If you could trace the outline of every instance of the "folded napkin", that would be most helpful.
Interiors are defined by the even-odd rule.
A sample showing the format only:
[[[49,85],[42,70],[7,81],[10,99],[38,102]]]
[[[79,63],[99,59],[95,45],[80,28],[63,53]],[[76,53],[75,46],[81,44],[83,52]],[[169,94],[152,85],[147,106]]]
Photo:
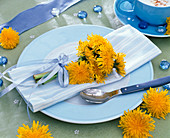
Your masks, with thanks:
[[[60,86],[57,81],[53,81],[47,84],[38,86],[39,87],[33,88],[29,85],[35,84],[33,79],[32,78],[25,80],[22,84],[26,86],[17,86],[18,91],[25,101],[25,102],[30,104],[29,105],[30,109],[34,112],[41,110],[59,102],[63,101],[79,93],[81,90],[92,87],[97,87],[116,82],[117,81],[122,79],[123,78],[119,75],[113,70],[113,73],[108,76],[107,79],[104,83],[97,84],[96,82],[77,85],[69,85],[68,87],[64,88],[60,87]],[[117,52],[122,52],[126,54],[125,60],[126,62],[126,73],[128,74],[143,65],[157,56],[161,53],[161,52],[157,46],[150,41],[150,40],[137,30],[129,25],[127,25],[113,31],[104,37],[106,38],[111,42],[116,53]],[[78,43],[71,43],[73,44],[69,44],[68,49],[64,50],[63,46],[57,48],[45,58],[48,59],[54,58],[58,57],[61,53],[63,53],[70,56],[68,62],[72,61],[77,60],[76,54],[77,52],[75,47],[78,46]],[[38,65],[33,65],[29,66],[25,66],[17,68],[14,69],[9,72],[10,77],[16,82],[17,82],[29,74],[29,72],[33,72],[35,69],[39,70],[42,66],[43,65],[36,66]],[[58,54],[57,51],[61,51]]]

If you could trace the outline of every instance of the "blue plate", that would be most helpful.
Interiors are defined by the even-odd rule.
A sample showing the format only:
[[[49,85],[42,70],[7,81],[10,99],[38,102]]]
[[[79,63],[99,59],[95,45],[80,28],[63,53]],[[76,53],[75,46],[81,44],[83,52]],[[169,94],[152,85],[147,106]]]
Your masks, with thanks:
[[[88,104],[83,101],[79,96],[73,97],[72,99],[61,102],[56,104],[41,111],[43,113],[47,115],[56,119],[71,123],[86,124],[98,123],[107,121],[115,119],[123,115],[124,111],[130,109],[130,110],[134,109],[141,104],[144,91],[140,92],[116,97],[109,101],[103,104]],[[18,61],[17,66],[19,66],[28,61],[33,60],[41,60],[45,58],[48,54],[59,46],[66,44],[70,42],[76,42],[80,40],[86,39],[87,35],[92,33],[97,34],[104,36],[114,30],[105,27],[90,25],[76,25],[74,26],[68,26],[55,29],[48,32],[42,35],[34,40],[25,48]],[[153,79],[153,70],[151,62],[149,62],[133,72],[124,79],[129,78],[128,85],[145,82]],[[67,47],[62,47],[65,48]]]
[[[170,35],[164,35],[164,33],[161,33],[157,32],[157,28],[158,26],[147,25],[149,26],[145,29],[142,29],[138,27],[138,23],[139,24],[141,20],[136,16],[134,12],[130,13],[122,12],[124,13],[119,12],[118,8],[117,6],[120,1],[121,0],[115,0],[114,5],[114,11],[116,15],[121,22],[121,23],[125,24],[123,25],[129,24],[144,34],[148,36],[157,37],[170,37]]]

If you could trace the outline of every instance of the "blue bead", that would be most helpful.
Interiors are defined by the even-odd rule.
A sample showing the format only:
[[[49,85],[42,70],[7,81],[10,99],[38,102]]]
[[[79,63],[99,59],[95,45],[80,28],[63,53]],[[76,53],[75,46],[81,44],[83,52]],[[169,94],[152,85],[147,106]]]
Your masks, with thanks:
[[[78,18],[83,19],[87,18],[87,14],[88,16],[87,12],[83,11],[79,11],[77,15]]]
[[[165,33],[166,31],[166,26],[158,26],[157,28],[157,32],[160,33]]]
[[[160,63],[160,68],[164,70],[166,70],[170,67],[170,63],[168,61],[164,60],[163,59]]]
[[[6,65],[8,61],[8,59],[4,56],[0,56],[0,65]]]
[[[129,12],[133,10],[133,8],[132,4],[128,1],[125,1],[120,4],[120,9],[123,11]]]
[[[163,85],[163,88],[169,90],[170,90],[170,82],[169,84]]]
[[[148,27],[148,23],[144,21],[142,21],[138,24],[139,28],[143,29],[146,29]]]
[[[60,12],[57,8],[53,8],[51,11],[51,13],[53,16],[57,16],[58,17]]]
[[[3,80],[1,79],[0,79],[0,86],[1,88],[3,84]]]
[[[93,11],[98,13],[102,11],[102,7],[99,5],[95,5],[93,9]]]

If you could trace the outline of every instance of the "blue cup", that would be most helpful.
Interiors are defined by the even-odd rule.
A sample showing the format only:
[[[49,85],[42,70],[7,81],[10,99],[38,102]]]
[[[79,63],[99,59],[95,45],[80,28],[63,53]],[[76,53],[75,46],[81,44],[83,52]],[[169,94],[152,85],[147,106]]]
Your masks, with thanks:
[[[162,25],[166,24],[166,21],[167,17],[170,17],[170,6],[159,7],[150,5],[145,3],[140,0],[118,0],[116,4],[117,9],[120,13],[128,15],[128,14],[133,15],[133,14],[140,18],[142,20],[152,25]]]

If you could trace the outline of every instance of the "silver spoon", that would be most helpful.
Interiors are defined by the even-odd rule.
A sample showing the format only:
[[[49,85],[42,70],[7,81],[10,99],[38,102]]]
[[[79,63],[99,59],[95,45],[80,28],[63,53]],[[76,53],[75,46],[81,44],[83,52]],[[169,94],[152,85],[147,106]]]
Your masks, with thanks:
[[[121,88],[121,89],[109,92],[103,92],[102,90],[98,89],[93,89],[93,88],[82,90],[84,91],[80,92],[80,96],[86,101],[92,103],[103,103],[109,100],[114,97],[119,95],[131,93],[135,92],[149,89],[150,87],[154,88],[157,87],[170,83],[170,76],[167,76],[165,77],[153,80],[143,83],[130,86]]]

